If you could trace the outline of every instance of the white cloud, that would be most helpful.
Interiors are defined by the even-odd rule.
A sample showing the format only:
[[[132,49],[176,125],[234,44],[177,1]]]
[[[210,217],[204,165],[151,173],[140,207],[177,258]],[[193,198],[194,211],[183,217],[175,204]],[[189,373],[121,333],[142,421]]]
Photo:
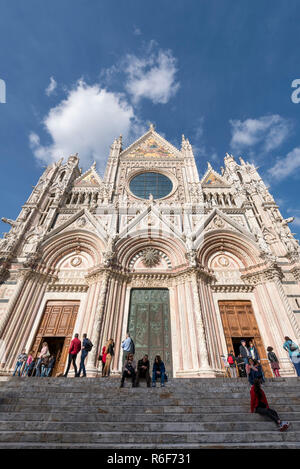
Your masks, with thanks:
[[[110,146],[115,138],[122,134],[126,140],[136,138],[144,129],[134,112],[132,106],[128,103],[123,95],[110,92],[96,84],[90,86],[80,79],[75,87],[67,92],[67,97],[49,111],[43,121],[44,127],[53,142],[48,145],[41,145],[39,136],[33,132],[29,136],[30,145],[37,159],[48,163],[78,152],[81,163],[85,167],[95,160],[98,162],[100,171],[104,168],[107,160]]]
[[[53,93],[57,86],[57,83],[55,79],[51,76],[50,78],[50,82],[48,86],[45,90],[46,95],[49,96]]]
[[[127,91],[132,97],[133,102],[137,103],[143,98],[149,99],[156,104],[160,103],[165,104],[175,95],[179,88],[179,84],[176,80],[177,66],[177,61],[173,56],[171,50],[164,50],[152,51],[156,46],[155,42],[151,41],[147,52],[141,59],[135,55],[127,55],[126,59],[123,61],[127,78],[125,85]]]
[[[266,153],[279,147],[290,134],[292,129],[292,125],[290,120],[284,118],[279,115],[275,114],[276,115],[264,116],[254,119],[249,118],[243,121],[239,120],[230,120],[232,131],[231,148],[235,151],[240,151],[261,144],[260,151]]]
[[[269,169],[268,172],[272,177],[278,181],[283,179],[292,174],[298,169],[300,168],[300,147],[296,147],[284,157],[278,159],[274,166]]]

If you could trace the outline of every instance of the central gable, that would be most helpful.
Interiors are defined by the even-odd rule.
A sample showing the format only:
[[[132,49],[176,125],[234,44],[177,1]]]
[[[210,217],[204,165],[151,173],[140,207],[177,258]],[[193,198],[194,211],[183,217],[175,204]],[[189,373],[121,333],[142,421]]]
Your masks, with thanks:
[[[149,131],[141,137],[121,153],[121,157],[127,157],[135,159],[144,158],[158,159],[180,157],[181,155],[180,151],[157,133],[154,130],[153,126],[151,126]]]

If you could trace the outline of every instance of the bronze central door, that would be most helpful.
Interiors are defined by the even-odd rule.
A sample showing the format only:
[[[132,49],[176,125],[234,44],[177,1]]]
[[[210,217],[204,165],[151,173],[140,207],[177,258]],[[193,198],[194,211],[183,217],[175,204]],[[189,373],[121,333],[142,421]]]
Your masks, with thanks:
[[[155,355],[160,355],[165,365],[167,374],[171,377],[172,371],[172,354],[171,347],[170,324],[169,295],[168,289],[133,289],[131,293],[130,310],[129,314],[128,329],[136,347],[135,356],[136,360],[141,359],[144,354],[148,354],[150,363],[150,370],[151,372]]]

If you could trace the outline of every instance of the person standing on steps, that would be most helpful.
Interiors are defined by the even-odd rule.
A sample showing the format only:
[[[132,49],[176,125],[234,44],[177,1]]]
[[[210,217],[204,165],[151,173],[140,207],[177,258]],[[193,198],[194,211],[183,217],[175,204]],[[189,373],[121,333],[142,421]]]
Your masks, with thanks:
[[[67,369],[64,375],[62,376],[67,377],[71,364],[72,363],[74,368],[75,374],[76,377],[77,373],[77,369],[76,362],[77,354],[80,352],[81,348],[81,342],[78,337],[79,337],[79,333],[76,333],[73,340],[71,342],[69,349],[68,362]]]
[[[229,354],[228,353],[227,361],[229,365],[229,369],[231,377],[232,378],[237,378],[236,360],[236,358],[233,351],[231,350]]]
[[[273,349],[271,346],[267,347],[268,357],[268,358],[275,377],[280,377],[279,368],[280,370],[279,361],[276,355],[273,351]]]
[[[104,345],[102,349],[102,353],[99,354],[99,356],[98,360],[101,361],[102,367],[102,377],[104,377],[104,369],[106,361],[106,345]]]
[[[248,364],[248,360],[250,356],[250,353],[246,345],[246,341],[243,339],[242,341],[241,339],[241,344],[239,348],[239,355],[243,358],[245,366],[246,365]]]
[[[114,345],[115,345],[113,340],[111,337],[108,342],[106,346],[106,358],[103,375],[105,377],[110,375],[110,368],[112,359],[114,355]]]
[[[269,405],[267,399],[263,390],[261,387],[260,380],[256,378],[250,390],[251,402],[250,407],[251,405],[251,413],[258,413],[271,419],[278,425],[279,431],[283,432],[287,430],[289,426],[289,423],[285,421],[281,421],[276,411],[269,408]]]
[[[249,355],[251,356],[253,360],[256,360],[260,362],[260,357],[256,347],[255,346],[253,340],[249,341],[249,347],[248,352],[249,350]]]
[[[22,377],[23,375],[28,376],[28,374],[30,366],[34,359],[33,358],[33,353],[34,352],[30,351],[27,357],[27,358],[24,369],[23,368]]]
[[[42,363],[44,359],[49,357],[50,355],[48,344],[47,342],[43,342],[41,351],[39,355],[38,360],[35,367],[36,371],[35,375],[36,377],[40,377],[42,372],[41,369]]]
[[[128,354],[131,353],[134,355],[135,353],[135,346],[133,341],[131,337],[129,332],[126,333],[126,338],[123,340],[121,346],[123,350],[123,364],[127,358]]]
[[[289,353],[289,357],[294,366],[295,370],[296,370],[297,376],[300,376],[300,353],[298,345],[293,342],[287,335],[285,338],[285,342],[283,345],[284,350],[285,350]]]
[[[18,355],[17,360],[16,366],[14,371],[13,376],[18,372],[18,377],[19,375],[19,378],[23,372],[22,368],[27,359],[27,355],[25,351],[25,349],[23,349],[21,353]],[[22,370],[22,373],[21,372]]]
[[[83,334],[83,340],[82,345],[81,358],[79,372],[74,376],[79,377],[80,377],[81,373],[81,370],[83,373],[83,377],[86,377],[85,360],[88,354],[92,349],[93,345],[91,341],[87,338],[87,333]]]

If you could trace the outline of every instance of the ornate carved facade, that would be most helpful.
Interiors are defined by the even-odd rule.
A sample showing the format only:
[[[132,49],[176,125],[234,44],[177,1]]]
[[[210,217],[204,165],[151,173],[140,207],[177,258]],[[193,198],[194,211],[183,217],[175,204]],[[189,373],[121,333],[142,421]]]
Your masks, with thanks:
[[[278,207],[254,166],[241,159],[237,163],[232,155],[226,154],[221,172],[214,171],[211,164],[200,181],[190,142],[183,137],[180,151],[150,127],[149,131],[126,149],[122,148],[122,137],[113,141],[103,179],[98,175],[95,164],[83,174],[78,166],[79,156],[70,156],[65,164],[62,160],[49,166],[42,175],[16,220],[2,219],[12,227],[0,242],[0,301],[1,369],[3,373],[11,372],[21,349],[38,351],[39,337],[54,342],[55,336],[70,338],[70,331],[62,332],[68,304],[77,309],[73,333],[87,333],[95,345],[88,358],[88,372],[91,377],[98,374],[97,354],[104,342],[111,337],[115,340],[115,355],[111,369],[116,374],[121,368],[121,343],[130,324],[133,329],[137,350],[166,354],[170,374],[176,377],[218,376],[223,373],[221,357],[243,337],[252,338],[260,343],[261,350],[271,345],[281,361],[282,375],[292,375],[294,371],[282,348],[284,335],[298,341],[300,333],[300,272],[299,245],[289,228],[290,219],[283,219]],[[51,306],[52,322],[45,333],[42,326],[47,304]],[[142,288],[143,296],[136,293],[134,302],[131,293]],[[56,316],[55,301],[60,308]]]

